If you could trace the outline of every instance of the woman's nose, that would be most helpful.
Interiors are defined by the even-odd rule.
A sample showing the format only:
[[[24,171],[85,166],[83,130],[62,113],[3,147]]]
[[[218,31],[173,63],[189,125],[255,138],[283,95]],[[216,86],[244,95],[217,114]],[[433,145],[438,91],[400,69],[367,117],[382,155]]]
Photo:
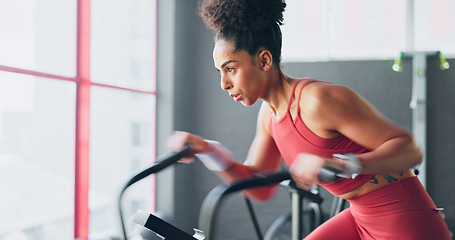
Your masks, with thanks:
[[[221,76],[221,82],[220,84],[222,89],[225,90],[229,90],[232,86],[228,78],[224,76]]]

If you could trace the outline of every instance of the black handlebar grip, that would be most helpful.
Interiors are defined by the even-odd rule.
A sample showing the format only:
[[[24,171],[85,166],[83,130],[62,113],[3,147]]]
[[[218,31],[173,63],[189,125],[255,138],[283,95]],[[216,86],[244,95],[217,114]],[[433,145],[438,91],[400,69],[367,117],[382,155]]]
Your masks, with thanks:
[[[333,182],[340,178],[337,174],[342,173],[340,170],[330,167],[323,167],[325,168],[321,168],[319,174],[318,173],[318,178],[320,181],[329,182]]]

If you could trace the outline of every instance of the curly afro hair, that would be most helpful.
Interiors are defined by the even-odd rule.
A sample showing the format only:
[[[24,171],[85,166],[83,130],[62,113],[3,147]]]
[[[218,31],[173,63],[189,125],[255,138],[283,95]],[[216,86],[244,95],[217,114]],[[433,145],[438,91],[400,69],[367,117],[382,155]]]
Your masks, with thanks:
[[[280,27],[283,23],[283,13],[286,6],[283,0],[202,0],[200,3],[200,10],[199,14],[208,28],[214,30],[216,34],[216,39],[221,39],[233,42],[236,51],[245,50],[252,56],[265,49],[271,52],[274,62],[278,67],[281,59],[281,51],[282,39]]]

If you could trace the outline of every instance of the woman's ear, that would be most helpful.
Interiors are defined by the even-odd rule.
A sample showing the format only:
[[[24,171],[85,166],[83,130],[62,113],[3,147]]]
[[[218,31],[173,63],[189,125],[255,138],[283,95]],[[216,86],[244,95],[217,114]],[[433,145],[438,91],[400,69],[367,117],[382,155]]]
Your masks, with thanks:
[[[270,51],[266,50],[262,50],[259,54],[258,56],[260,67],[263,68],[261,69],[265,71],[270,70],[273,64],[273,59],[271,54]]]

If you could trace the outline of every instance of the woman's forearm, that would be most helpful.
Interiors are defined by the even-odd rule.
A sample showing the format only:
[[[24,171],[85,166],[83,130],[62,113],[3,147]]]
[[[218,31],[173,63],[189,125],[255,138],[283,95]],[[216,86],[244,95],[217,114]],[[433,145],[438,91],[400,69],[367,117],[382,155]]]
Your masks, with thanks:
[[[415,143],[412,137],[408,136],[403,136],[401,137],[397,137],[387,141],[373,151],[358,155],[361,167],[361,173],[369,174],[370,173],[387,173],[403,171],[414,167],[422,162],[422,153]]]
[[[232,184],[233,182],[254,177],[255,171],[252,167],[238,162],[234,162],[229,169],[225,171],[221,171],[215,172],[222,180],[228,184]],[[246,197],[262,202],[268,200],[274,195],[277,184],[267,187],[260,187],[241,191]]]

